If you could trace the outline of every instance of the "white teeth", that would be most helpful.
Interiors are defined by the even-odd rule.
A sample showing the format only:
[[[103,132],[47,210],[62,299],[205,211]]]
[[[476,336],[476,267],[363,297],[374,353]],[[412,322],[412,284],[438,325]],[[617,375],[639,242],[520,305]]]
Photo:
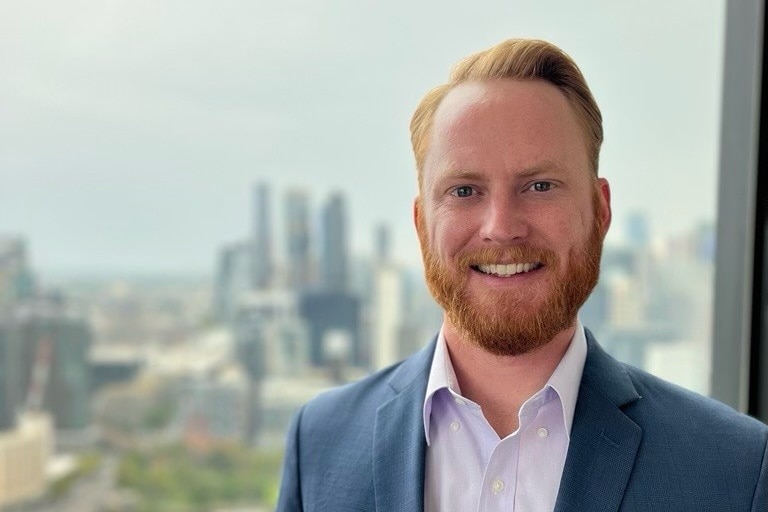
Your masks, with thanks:
[[[479,265],[477,268],[483,273],[496,275],[500,277],[508,277],[519,273],[528,272],[536,267],[537,263],[519,263],[515,264],[501,264]]]

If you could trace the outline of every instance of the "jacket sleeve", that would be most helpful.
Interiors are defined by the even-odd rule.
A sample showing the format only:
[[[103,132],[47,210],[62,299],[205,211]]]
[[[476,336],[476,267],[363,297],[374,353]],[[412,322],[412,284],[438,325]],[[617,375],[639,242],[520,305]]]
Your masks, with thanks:
[[[753,512],[768,511],[768,436],[766,436],[766,445],[763,457],[761,468],[756,487],[751,510]]]
[[[300,425],[303,407],[294,417],[289,428],[287,436],[285,453],[283,463],[282,477],[277,505],[276,512],[299,512],[303,511],[301,492],[300,469],[299,465],[300,455]]]

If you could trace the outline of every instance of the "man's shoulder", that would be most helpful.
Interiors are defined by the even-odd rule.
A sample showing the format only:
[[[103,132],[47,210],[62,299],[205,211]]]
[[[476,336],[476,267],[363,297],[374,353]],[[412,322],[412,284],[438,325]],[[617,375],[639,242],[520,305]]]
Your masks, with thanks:
[[[640,397],[638,401],[628,406],[625,412],[647,423],[653,423],[658,429],[675,430],[688,430],[691,434],[705,432],[711,437],[727,434],[731,436],[738,432],[742,435],[750,435],[764,444],[768,435],[768,425],[744,414],[718,401],[665,380],[632,366],[622,363],[629,377],[632,381]]]
[[[581,387],[599,393],[616,405],[648,434],[694,436],[700,440],[713,439],[721,435],[739,433],[746,434],[747,438],[765,444],[768,437],[768,426],[720,402],[660,378],[640,369],[614,359],[599,346],[591,332],[587,331],[588,355]]]
[[[329,414],[335,415],[341,413],[354,411],[361,412],[366,409],[375,408],[390,397],[392,392],[388,383],[395,371],[403,363],[401,362],[388,368],[381,370],[355,381],[338,386],[319,394],[308,402],[304,407],[304,417],[313,416],[323,416]]]
[[[369,375],[359,380],[325,391],[308,402],[302,409],[302,422],[307,426],[322,425],[326,428],[339,422],[348,423],[360,419],[367,422],[373,419],[378,408],[402,392],[410,390],[416,393],[423,393],[422,388],[426,383],[433,346],[432,344],[404,360]]]

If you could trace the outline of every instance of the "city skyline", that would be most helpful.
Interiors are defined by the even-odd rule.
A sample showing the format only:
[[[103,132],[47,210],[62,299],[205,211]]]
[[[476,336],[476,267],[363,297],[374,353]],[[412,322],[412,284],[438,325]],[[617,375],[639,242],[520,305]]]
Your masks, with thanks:
[[[606,136],[600,171],[611,182],[616,225],[632,211],[644,209],[651,214],[651,225],[663,235],[715,218],[724,2],[652,2],[627,7],[597,1],[554,5],[487,0],[479,4],[391,3],[367,7],[351,1],[325,5],[299,0],[288,8],[237,1],[213,8],[203,0],[188,1],[181,11],[149,1],[100,3],[84,0],[61,4],[44,0],[32,3],[9,3],[0,8],[0,61],[7,77],[0,84],[0,138],[0,233],[21,234],[31,242],[33,266],[47,273],[211,273],[217,248],[250,232],[249,199],[253,183],[269,180],[277,190],[306,185],[317,199],[340,189],[347,195],[353,255],[370,253],[373,228],[382,222],[392,227],[392,258],[414,266],[421,260],[410,214],[417,183],[406,129],[413,109],[427,89],[444,81],[453,62],[510,36],[544,37],[563,47],[580,65],[604,113]],[[608,239],[621,235],[615,225]]]
[[[300,206],[307,209],[301,212],[308,217],[308,232],[304,234],[302,256],[309,259],[304,264],[310,265],[315,273],[311,282],[319,285],[323,279],[323,254],[322,225],[324,210],[335,197],[347,202],[343,191],[335,190],[324,196],[317,197],[310,195],[301,187],[289,186],[281,190],[270,189],[268,183],[269,194],[277,199],[268,210],[270,237],[269,265],[273,273],[286,273],[296,262],[296,255],[290,254],[297,239],[289,233],[290,211],[286,211],[286,206],[300,194],[305,202]],[[45,255],[39,255],[38,242],[23,233],[0,232],[0,238],[21,240],[25,242],[31,269],[36,273],[43,283],[74,279],[107,279],[114,278],[161,279],[165,276],[170,279],[210,279],[215,277],[221,251],[229,247],[236,247],[260,238],[256,230],[251,230],[224,242],[211,249],[209,267],[200,269],[126,269],[99,267],[71,269],[40,266],[37,262],[45,259]],[[675,232],[663,231],[653,228],[650,224],[652,217],[647,210],[629,211],[623,218],[613,218],[611,228],[605,243],[607,247],[621,247],[634,244],[632,231],[638,218],[644,219],[647,241],[651,245],[673,239],[702,228],[714,228],[714,221],[707,219],[695,219]],[[353,266],[361,262],[370,262],[380,258],[381,230],[391,233],[395,227],[383,221],[371,226],[364,241],[360,241],[346,235],[351,243],[346,256],[351,259],[346,265]],[[409,258],[393,244],[390,235],[387,240],[387,258],[414,272],[422,272],[421,251],[415,247],[415,258]],[[347,223],[354,222],[354,212],[348,212],[345,218]],[[255,186],[265,185],[266,181],[259,181]],[[248,218],[254,219],[251,211]],[[242,285],[248,286],[248,279]]]

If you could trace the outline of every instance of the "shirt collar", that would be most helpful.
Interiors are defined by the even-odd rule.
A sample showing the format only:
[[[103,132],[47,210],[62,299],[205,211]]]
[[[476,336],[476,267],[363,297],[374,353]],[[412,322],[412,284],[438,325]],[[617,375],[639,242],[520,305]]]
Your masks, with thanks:
[[[569,438],[582,375],[587,353],[587,344],[583,324],[577,318],[577,325],[571,343],[557,366],[542,390],[550,388],[556,392],[560,400],[566,432]],[[442,326],[438,338],[430,369],[423,408],[423,420],[426,442],[430,445],[430,438],[429,433],[433,398],[435,393],[442,389],[447,389],[457,395],[462,395],[447,348]]]
[[[581,321],[577,319],[577,325],[571,342],[566,352],[545,386],[553,388],[560,398],[567,435],[570,439],[571,429],[583,371],[587,353],[587,344],[584,329]]]

